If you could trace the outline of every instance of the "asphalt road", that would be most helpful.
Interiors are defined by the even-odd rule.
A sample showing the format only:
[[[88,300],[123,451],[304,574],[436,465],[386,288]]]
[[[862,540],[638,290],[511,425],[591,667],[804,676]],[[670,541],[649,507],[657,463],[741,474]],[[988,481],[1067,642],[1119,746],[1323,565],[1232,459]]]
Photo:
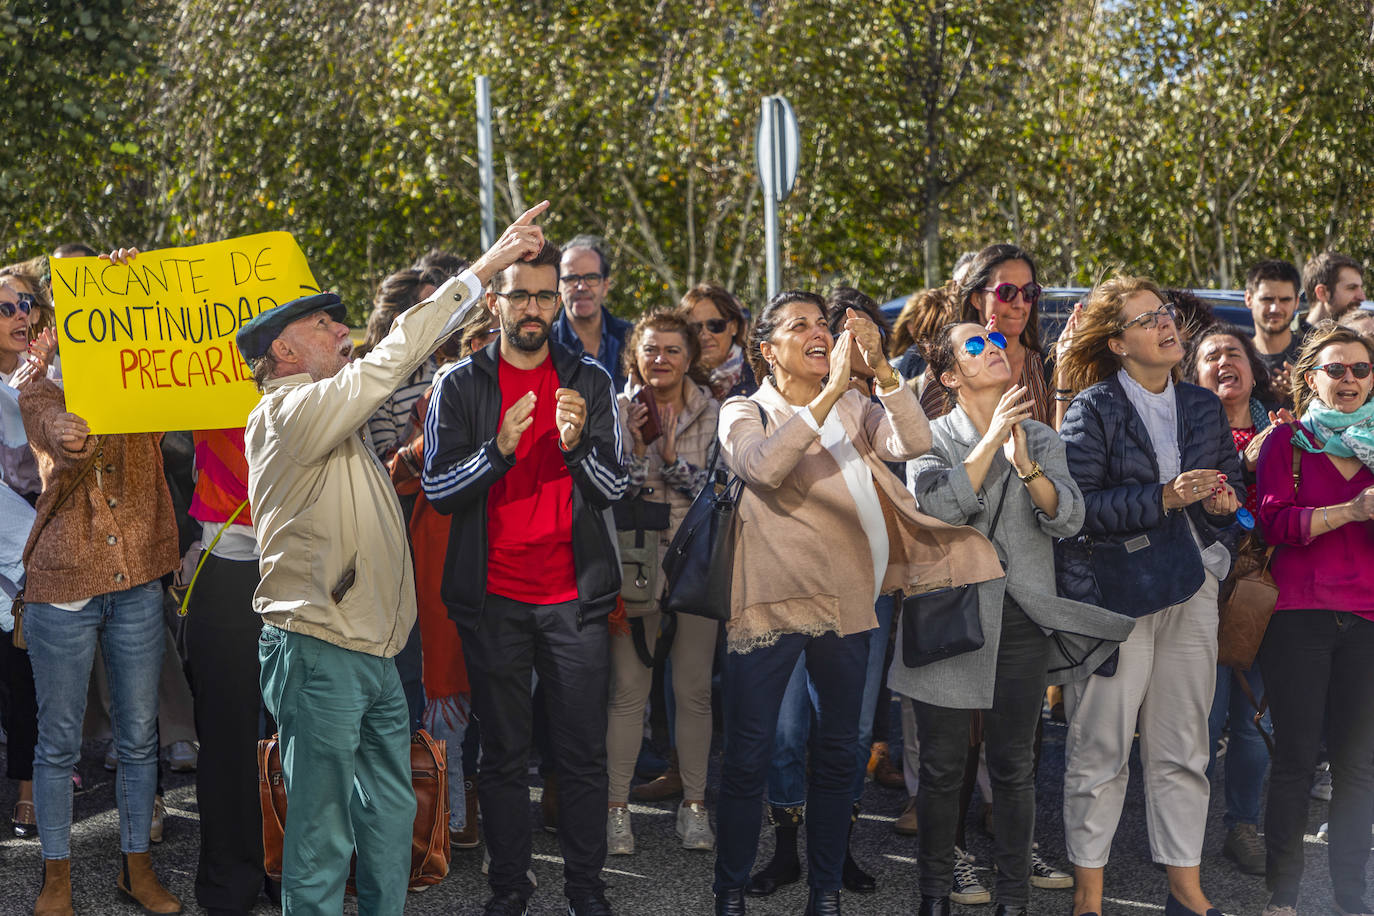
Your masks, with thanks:
[[[610,901],[618,914],[711,914],[712,853],[682,851],[675,837],[672,805],[633,807],[638,854],[610,859],[605,873]],[[101,747],[91,743],[80,766],[88,790],[76,798],[72,841],[76,912],[82,916],[126,916],[137,911],[113,891],[118,869],[118,829],[112,776],[100,766]],[[917,839],[893,834],[890,824],[904,805],[904,795],[870,784],[855,841],[856,859],[878,877],[878,892],[867,896],[844,894],[843,906],[847,914],[914,914],[919,897],[916,882]],[[1165,878],[1149,861],[1138,761],[1133,764],[1131,785],[1107,873],[1107,914],[1147,914],[1164,910]],[[200,913],[192,892],[199,844],[193,776],[168,774],[165,779],[168,812],[164,843],[153,848],[155,865],[164,882],[187,903],[187,913]],[[1204,889],[1228,916],[1258,916],[1266,900],[1262,879],[1241,875],[1223,857],[1222,794],[1219,774],[1214,782],[1203,870]],[[406,914],[479,914],[487,895],[479,850],[455,850],[451,875],[442,883],[408,898]],[[1038,838],[1043,854],[1063,867],[1065,862],[1061,815],[1064,728],[1047,724],[1040,778]],[[7,829],[0,843],[0,916],[30,913],[42,879],[38,841],[14,839]],[[531,903],[531,914],[560,914],[567,911],[561,892],[561,867],[557,837],[535,827],[533,866],[540,884]],[[1326,803],[1312,802],[1301,913],[1328,913],[1331,899],[1324,844],[1314,836],[1326,813]],[[768,898],[749,900],[749,913],[800,916],[805,907],[805,888],[800,882]],[[1032,890],[1030,912],[1058,916],[1069,913],[1071,891]],[[991,884],[990,839],[971,823],[968,836],[981,873]],[[8,816],[16,796],[16,786],[0,779],[0,810]],[[765,825],[758,854],[762,865],[772,848],[772,830]],[[993,907],[955,907],[957,913],[992,915]],[[532,790],[531,821],[539,825],[538,789]],[[278,912],[263,897],[256,912],[265,916]],[[343,912],[357,912],[351,897]],[[712,794],[714,790],[718,754],[713,763]]]

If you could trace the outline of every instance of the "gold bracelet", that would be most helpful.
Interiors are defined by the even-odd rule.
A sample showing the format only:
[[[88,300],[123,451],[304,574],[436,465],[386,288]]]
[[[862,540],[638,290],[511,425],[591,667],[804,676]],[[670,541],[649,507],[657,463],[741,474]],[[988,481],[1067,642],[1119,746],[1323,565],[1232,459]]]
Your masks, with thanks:
[[[1018,474],[1019,479],[1024,483],[1028,483],[1039,477],[1043,476],[1043,470],[1037,461],[1032,461],[1032,471],[1026,475],[1022,475]]]

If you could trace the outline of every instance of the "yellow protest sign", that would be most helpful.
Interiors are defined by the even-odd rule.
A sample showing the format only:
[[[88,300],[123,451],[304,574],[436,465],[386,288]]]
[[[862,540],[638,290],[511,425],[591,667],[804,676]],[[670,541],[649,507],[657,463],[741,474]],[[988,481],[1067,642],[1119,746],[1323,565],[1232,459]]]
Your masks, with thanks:
[[[241,427],[260,397],[234,341],[239,328],[261,312],[319,290],[301,250],[289,232],[270,232],[207,244],[142,252],[129,265],[117,265],[95,258],[66,258],[50,260],[60,354],[68,410],[85,418],[95,434]]]

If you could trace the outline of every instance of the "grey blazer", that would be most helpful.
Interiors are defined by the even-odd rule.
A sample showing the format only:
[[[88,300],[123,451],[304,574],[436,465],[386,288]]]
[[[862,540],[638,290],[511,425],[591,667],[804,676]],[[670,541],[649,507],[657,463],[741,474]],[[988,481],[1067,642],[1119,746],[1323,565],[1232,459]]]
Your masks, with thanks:
[[[1130,633],[1134,620],[1095,606],[1059,597],[1056,592],[1053,539],[1077,535],[1084,519],[1084,498],[1068,472],[1064,445],[1052,427],[1030,420],[1023,422],[1030,453],[1059,492],[1058,514],[1052,519],[1034,505],[1025,486],[1013,477],[1006,489],[1005,504],[992,541],[1008,572],[1004,577],[978,584],[979,614],[985,640],[983,648],[915,669],[903,665],[899,640],[888,680],[892,690],[921,702],[951,708],[991,708],[1004,597],[1007,592],[1052,639],[1047,683],[1060,684],[1088,677]],[[908,464],[909,484],[922,511],[949,524],[971,525],[986,535],[1007,475],[1015,472],[1000,451],[994,458],[981,491],[975,492],[962,464],[981,437],[967,415],[958,407],[932,423],[932,450]]]

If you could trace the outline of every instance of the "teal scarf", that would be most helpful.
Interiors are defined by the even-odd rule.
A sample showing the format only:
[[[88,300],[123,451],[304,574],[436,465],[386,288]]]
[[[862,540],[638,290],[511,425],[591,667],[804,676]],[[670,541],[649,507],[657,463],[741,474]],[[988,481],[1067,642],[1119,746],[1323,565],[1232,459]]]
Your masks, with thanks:
[[[1304,428],[1313,432],[1319,445],[1311,444],[1311,434],[1295,435],[1294,442],[1305,451],[1349,458],[1357,458],[1367,467],[1374,471],[1374,401],[1367,402],[1351,414],[1332,409],[1315,398],[1301,419]]]

